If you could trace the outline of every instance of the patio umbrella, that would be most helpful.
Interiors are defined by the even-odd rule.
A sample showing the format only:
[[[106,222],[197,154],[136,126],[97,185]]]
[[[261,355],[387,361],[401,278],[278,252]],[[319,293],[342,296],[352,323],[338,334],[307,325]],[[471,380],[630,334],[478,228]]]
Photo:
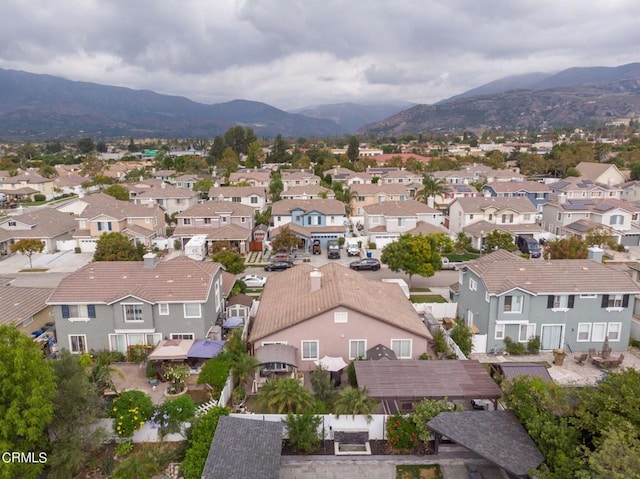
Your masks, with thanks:
[[[187,359],[187,353],[193,344],[194,340],[188,339],[173,339],[169,340],[164,340],[160,341],[154,350],[149,354],[148,359],[153,361],[168,360],[182,360]]]
[[[225,341],[220,340],[196,339],[187,354],[187,358],[209,359],[217,356],[224,347]]]
[[[223,327],[228,329],[232,329],[237,327],[243,324],[245,320],[241,317],[229,317],[223,321]]]
[[[328,371],[333,372],[339,371],[346,367],[347,364],[342,357],[335,357],[325,356],[319,360],[314,361],[315,364],[320,366],[324,369]]]

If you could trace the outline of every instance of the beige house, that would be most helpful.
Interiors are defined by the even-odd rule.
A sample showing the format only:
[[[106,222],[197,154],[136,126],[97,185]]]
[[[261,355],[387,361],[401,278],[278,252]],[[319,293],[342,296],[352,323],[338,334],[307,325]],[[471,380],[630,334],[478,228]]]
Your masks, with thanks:
[[[362,217],[364,213],[364,207],[378,203],[389,201],[404,201],[410,198],[410,194],[407,189],[407,186],[399,183],[390,183],[388,184],[361,184],[352,186],[351,191],[355,193],[351,201],[352,212],[352,216]]]
[[[208,196],[211,201],[224,201],[242,204],[251,207],[256,211],[262,212],[266,208],[267,200],[267,188],[263,187],[245,186],[214,187],[209,188]]]
[[[398,285],[366,279],[362,274],[335,263],[327,264],[319,268],[303,263],[270,277],[265,286],[249,338],[253,349],[275,344],[286,345],[297,351],[294,366],[301,371],[310,371],[316,367],[315,361],[325,356],[342,357],[345,362],[365,356],[368,349],[381,344],[393,350],[399,359],[417,359],[422,353],[426,353],[431,335],[415,310]]]
[[[50,308],[47,304],[47,299],[54,290],[49,288],[17,287],[9,285],[2,285],[0,288],[0,324],[15,325],[20,332],[30,336],[31,332],[44,327],[46,323],[53,322],[53,316]]]
[[[98,238],[104,233],[117,232],[122,233],[136,243],[141,243],[148,248],[152,248],[154,239],[164,235],[166,227],[164,213],[157,205],[138,205],[125,201],[118,200],[102,192],[84,197],[57,208],[62,212],[74,215],[77,222],[77,228],[73,238],[77,241],[77,246],[84,252],[94,252]]]
[[[268,188],[270,183],[270,171],[262,169],[249,169],[245,170],[241,170],[236,172],[232,172],[229,177],[229,184],[248,183],[250,186]]]
[[[44,177],[34,171],[24,171],[12,177],[7,171],[0,171],[0,192],[8,197],[17,197],[33,199],[35,194],[41,194],[45,196],[47,200],[53,199],[54,195],[54,179]]]
[[[593,181],[609,185],[618,185],[628,180],[621,171],[613,164],[589,162],[580,162],[575,167],[583,178],[589,179]]]
[[[320,178],[311,172],[303,171],[283,172],[281,177],[285,192],[290,188],[301,186],[316,185],[320,185]]]
[[[44,244],[43,253],[52,253],[58,250],[70,250],[71,246],[64,247],[66,242],[72,240],[73,235],[76,228],[76,222],[73,216],[51,208],[42,208],[26,214],[7,217],[0,221],[0,255],[10,254],[10,248],[12,244],[22,239],[38,239]]]
[[[155,179],[149,179],[135,183],[123,185],[129,190],[131,201],[135,204],[150,206],[156,204],[164,211],[171,215],[185,210],[197,204],[199,197],[199,193],[188,189],[182,188],[169,184],[164,181]]]

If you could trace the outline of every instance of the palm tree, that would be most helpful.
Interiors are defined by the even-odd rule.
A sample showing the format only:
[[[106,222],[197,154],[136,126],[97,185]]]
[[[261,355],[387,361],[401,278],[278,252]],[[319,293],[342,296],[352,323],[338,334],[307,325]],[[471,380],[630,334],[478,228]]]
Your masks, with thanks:
[[[446,190],[445,184],[445,180],[438,178],[433,178],[426,176],[423,179],[423,188],[416,192],[416,200],[422,200],[426,203],[428,197],[434,197],[434,198],[438,195],[442,195]]]
[[[243,385],[252,370],[256,369],[259,365],[259,361],[253,356],[246,353],[243,353],[234,358],[230,368],[235,378],[236,387]]]
[[[305,411],[313,410],[315,406],[315,401],[310,391],[303,387],[299,381],[293,378],[286,378],[278,379],[270,378],[262,385],[258,394],[256,397],[256,401],[259,407],[278,414],[283,414],[288,413],[299,414]]]
[[[336,416],[345,415],[366,415],[367,421],[371,421],[371,415],[377,408],[377,402],[375,399],[368,397],[366,388],[354,388],[348,385],[338,396],[335,401],[333,410]]]

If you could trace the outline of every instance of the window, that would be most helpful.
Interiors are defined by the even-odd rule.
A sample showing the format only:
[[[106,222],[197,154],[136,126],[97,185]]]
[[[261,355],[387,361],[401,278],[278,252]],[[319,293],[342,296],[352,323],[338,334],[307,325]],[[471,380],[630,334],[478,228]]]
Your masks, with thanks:
[[[508,295],[510,296],[505,296],[504,305],[504,312],[517,313],[521,313],[522,311],[523,300],[523,296],[519,295],[514,296]]]
[[[469,289],[472,291],[476,291],[477,289],[477,283],[473,278],[469,278]]]
[[[559,212],[557,214],[557,221],[561,221],[562,219],[562,214],[563,213]]]
[[[593,323],[592,327],[592,331],[591,342],[603,342],[605,337],[606,330],[607,324],[605,323]]]
[[[221,222],[223,223],[227,223],[228,217],[226,216],[221,216]]]
[[[140,322],[144,321],[143,314],[142,304],[123,304],[124,312],[124,316],[125,322]]]
[[[98,227],[98,231],[112,231],[112,223],[110,222],[99,222],[97,223]]]
[[[469,214],[469,219],[472,220],[474,219],[474,215],[473,214]]]
[[[502,217],[502,223],[513,223],[514,214],[503,214]]]
[[[365,197],[363,196],[358,196],[357,199],[358,202],[362,202],[365,201]]]
[[[607,309],[607,311],[620,311],[624,308],[628,307],[629,303],[629,295],[616,294],[618,295],[603,295],[602,300],[601,307]]]
[[[169,315],[170,313],[169,308],[169,304],[167,303],[159,303],[158,305],[159,311],[159,315]]]
[[[162,333],[155,333],[151,331],[147,332],[133,333],[124,334],[126,333],[109,334],[109,346],[111,351],[119,351],[125,354],[128,346],[141,345],[156,346],[162,339]]]
[[[591,323],[579,323],[578,325],[577,336],[577,342],[589,342],[591,337],[591,327],[592,327]]]
[[[474,320],[474,314],[472,310],[467,310],[467,315],[465,323],[465,326],[469,328],[472,328]]]
[[[182,221],[183,225],[187,226],[191,225],[191,218],[183,218]]]
[[[241,217],[241,223],[246,223],[246,217]]]
[[[402,227],[403,225],[403,218],[398,218],[398,227]]]
[[[170,339],[176,339],[193,340],[196,336],[192,333],[171,333],[170,335]]]
[[[210,225],[211,223],[211,218],[205,218],[204,217],[203,222],[205,225]]]
[[[74,354],[79,354],[86,353],[87,351],[86,338],[86,334],[78,334],[74,335],[69,335],[69,342],[70,352]]]
[[[500,323],[496,323],[494,339],[499,340],[500,340],[504,339],[505,331],[505,325]]]
[[[411,359],[412,355],[412,339],[395,339],[397,340],[391,339],[391,348],[395,353],[398,359]]]
[[[536,325],[534,324],[521,324],[519,327],[519,342],[528,342],[531,338],[535,337]]]
[[[622,323],[609,323],[608,325],[607,332],[607,336],[610,342],[611,341],[616,341],[614,342],[620,341],[621,329]]]
[[[574,308],[575,295],[549,295],[547,302],[547,308],[555,310],[566,310]]]
[[[62,315],[62,319],[70,319],[70,320],[79,318],[86,319],[92,319],[96,318],[96,314],[95,305],[90,304],[90,305],[61,305]]]
[[[334,323],[347,323],[348,321],[348,312],[334,312]]]
[[[201,316],[201,304],[199,303],[184,303],[184,314],[185,318],[200,318]]]
[[[302,360],[318,360],[319,358],[318,353],[319,345],[317,340],[307,340],[302,342]]]
[[[490,297],[488,291],[486,291],[485,294],[485,300],[486,302],[490,302]]]
[[[361,359],[365,357],[366,349],[366,340],[349,340],[349,359]]]
[[[241,203],[241,197],[232,197],[232,202],[235,203]]]
[[[15,227],[17,226],[17,222],[13,220],[11,220],[8,222],[8,226],[11,227]]]
[[[523,217],[523,221],[527,221],[526,222],[530,221],[531,217],[531,215],[529,214],[524,214]]]
[[[250,197],[250,203],[253,204],[257,204],[258,202],[258,197],[254,196]]]

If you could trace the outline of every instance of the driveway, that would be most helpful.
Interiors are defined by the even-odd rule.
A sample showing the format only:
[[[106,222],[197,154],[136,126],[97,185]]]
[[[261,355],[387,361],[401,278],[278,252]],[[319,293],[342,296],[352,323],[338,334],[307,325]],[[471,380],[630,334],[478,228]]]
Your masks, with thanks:
[[[32,257],[32,264],[34,269],[45,269],[49,272],[56,273],[67,273],[75,271],[88,263],[92,260],[93,253],[81,253],[77,254],[72,251],[63,251],[49,254],[41,253],[35,253]],[[7,257],[0,262],[0,275],[14,275],[25,269],[29,269],[29,258],[21,254],[17,253]]]

